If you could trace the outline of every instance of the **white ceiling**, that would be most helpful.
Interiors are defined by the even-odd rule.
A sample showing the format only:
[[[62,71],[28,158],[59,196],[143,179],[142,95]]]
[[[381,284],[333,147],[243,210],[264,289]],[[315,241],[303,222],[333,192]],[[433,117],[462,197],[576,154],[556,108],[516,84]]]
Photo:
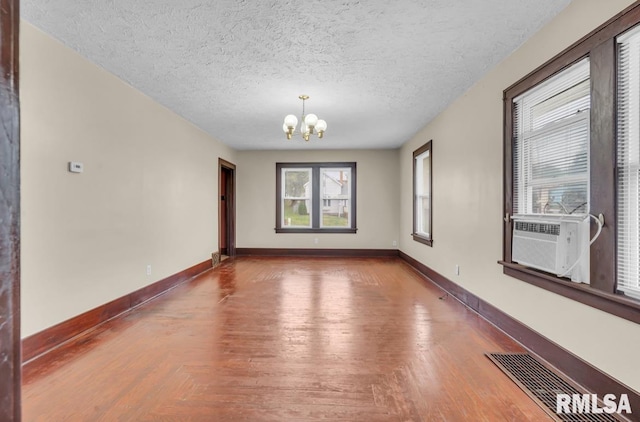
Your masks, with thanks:
[[[571,1],[559,0],[187,0],[21,0],[22,17],[228,145],[238,149],[293,149],[394,148],[402,145],[491,68],[517,48]],[[314,138],[307,144],[300,137],[287,142],[281,128],[285,114],[301,115],[300,94],[308,94],[307,111],[327,120],[328,126],[324,139]]]

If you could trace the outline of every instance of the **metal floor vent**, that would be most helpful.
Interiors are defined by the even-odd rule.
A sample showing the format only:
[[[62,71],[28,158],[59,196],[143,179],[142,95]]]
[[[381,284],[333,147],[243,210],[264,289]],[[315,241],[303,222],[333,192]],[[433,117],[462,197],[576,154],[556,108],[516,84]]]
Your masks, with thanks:
[[[220,264],[221,260],[221,256],[220,252],[215,252],[213,253],[212,254],[212,266],[214,267],[219,264]]]
[[[580,422],[585,421],[619,421],[610,414],[604,413],[566,413],[556,414],[556,408],[557,394],[583,394],[587,391],[581,391],[543,365],[528,353],[487,353],[486,356],[490,359],[545,411],[556,421]]]

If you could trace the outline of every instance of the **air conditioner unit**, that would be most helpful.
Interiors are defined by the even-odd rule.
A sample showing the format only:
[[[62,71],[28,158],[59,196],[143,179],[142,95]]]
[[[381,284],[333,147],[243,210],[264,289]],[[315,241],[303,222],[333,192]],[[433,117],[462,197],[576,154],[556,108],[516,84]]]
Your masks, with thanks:
[[[512,245],[512,261],[533,268],[555,274],[559,276],[570,277],[572,281],[589,283],[589,253],[584,249],[589,247],[589,219],[584,217],[564,216],[546,216],[542,217],[532,216],[512,216],[514,223]],[[575,263],[579,258],[580,262]]]

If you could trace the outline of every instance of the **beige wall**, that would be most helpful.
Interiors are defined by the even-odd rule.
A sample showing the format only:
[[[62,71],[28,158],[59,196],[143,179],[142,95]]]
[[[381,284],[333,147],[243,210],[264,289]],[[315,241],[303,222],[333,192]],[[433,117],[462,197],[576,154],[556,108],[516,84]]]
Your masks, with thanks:
[[[399,197],[397,176],[399,173],[398,150],[351,150],[329,151],[306,151],[241,151],[237,153],[238,164],[237,175],[237,246],[256,248],[334,248],[357,249],[396,249],[392,242],[398,240],[399,218]],[[275,162],[281,162],[333,162],[355,161],[357,168],[357,234],[276,234],[274,230],[275,224]],[[317,237],[318,243],[313,242]]]
[[[27,23],[22,22],[20,49],[21,56],[22,198],[22,336],[27,336],[205,260],[217,247],[217,161],[219,156],[234,162],[234,152],[189,123]],[[84,162],[84,174],[72,174],[67,171],[67,161]],[[145,275],[147,264],[152,265],[152,276]]]
[[[415,258],[526,324],[542,334],[640,392],[640,366],[627,364],[635,361],[640,344],[640,325],[610,315],[503,275],[502,267],[496,263],[502,256],[502,91],[633,2],[628,0],[618,1],[581,0],[574,2],[553,21],[487,75],[404,146],[401,151],[401,232],[400,246],[402,251]],[[433,139],[433,248],[414,242],[408,234],[412,229],[411,180],[412,151],[429,139]],[[456,264],[460,265],[460,275],[456,276],[454,270]]]

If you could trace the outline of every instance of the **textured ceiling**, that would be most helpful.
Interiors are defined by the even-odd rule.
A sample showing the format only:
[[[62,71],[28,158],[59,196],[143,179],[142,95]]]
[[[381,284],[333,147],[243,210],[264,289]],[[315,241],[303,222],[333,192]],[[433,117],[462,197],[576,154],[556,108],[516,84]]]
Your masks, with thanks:
[[[239,149],[350,148],[393,148],[402,145],[489,70],[564,8],[571,0],[361,0],[21,0],[22,17],[228,145]],[[281,127],[285,114],[301,115],[300,93],[310,95],[305,108],[329,123],[324,139],[286,141]]]

